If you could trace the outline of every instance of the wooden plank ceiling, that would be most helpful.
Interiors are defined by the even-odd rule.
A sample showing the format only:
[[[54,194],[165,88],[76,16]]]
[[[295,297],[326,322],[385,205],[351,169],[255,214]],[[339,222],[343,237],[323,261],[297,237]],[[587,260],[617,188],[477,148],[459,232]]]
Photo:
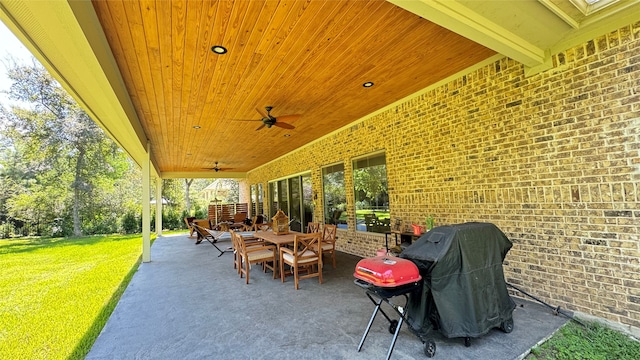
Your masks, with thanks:
[[[494,52],[385,1],[375,0],[325,1],[321,0],[243,1],[110,1],[92,1],[152,149],[153,155],[162,173],[201,172],[219,162],[220,168],[235,172],[245,172],[274,159],[444,78],[491,56]],[[292,130],[274,126],[255,131],[261,124],[261,116],[255,109],[273,105],[272,116],[299,114]],[[229,49],[225,55],[211,52],[212,45],[221,45]],[[371,89],[361,85],[369,80],[375,84]]]

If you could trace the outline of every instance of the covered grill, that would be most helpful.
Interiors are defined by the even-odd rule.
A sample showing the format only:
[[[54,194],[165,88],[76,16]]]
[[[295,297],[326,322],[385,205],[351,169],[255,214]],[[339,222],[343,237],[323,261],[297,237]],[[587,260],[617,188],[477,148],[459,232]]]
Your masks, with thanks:
[[[382,280],[372,280],[370,275],[358,274],[358,267],[361,263],[370,264],[373,259],[362,259],[356,268],[355,277],[370,284],[366,295],[377,305],[358,349],[360,350],[382,301],[388,303],[401,315],[396,328],[392,328],[395,322],[382,312],[391,323],[390,331],[395,334],[387,356],[389,360],[402,320],[408,321],[410,330],[425,343],[425,353],[429,358],[435,354],[435,343],[428,337],[431,331],[438,330],[445,336],[449,338],[459,337],[464,339],[466,346],[470,346],[470,338],[484,335],[491,329],[497,327],[508,333],[513,329],[512,315],[515,305],[508,293],[502,267],[502,262],[512,245],[508,238],[495,225],[488,223],[466,223],[448,226],[443,226],[432,229],[403,251],[397,260],[406,260],[415,265],[419,274],[419,280],[410,282],[411,286],[398,294],[388,289],[403,289],[403,285],[389,288],[381,285],[404,282],[396,275],[394,281]],[[403,294],[406,300],[404,308],[396,307],[390,298]],[[375,274],[384,274],[384,260],[382,262]],[[380,300],[375,301],[371,295],[377,296]]]
[[[502,263],[513,243],[492,223],[467,223],[434,228],[406,249],[400,256],[416,264],[423,278],[423,286],[420,294],[411,296],[407,305],[410,315],[409,322],[414,329],[421,332],[429,332],[433,326],[448,338],[463,337],[468,346],[470,337],[479,337],[495,327],[499,327],[510,333],[513,326],[512,313],[516,305],[508,293],[502,267]]]

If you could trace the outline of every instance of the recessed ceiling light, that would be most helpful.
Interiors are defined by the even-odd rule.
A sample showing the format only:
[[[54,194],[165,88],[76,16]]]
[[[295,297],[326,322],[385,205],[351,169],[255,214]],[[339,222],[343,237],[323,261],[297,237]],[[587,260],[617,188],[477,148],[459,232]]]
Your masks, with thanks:
[[[211,50],[215,53],[218,54],[223,54],[227,53],[227,49],[225,47],[218,45],[214,45],[216,46],[212,46]]]
[[[284,134],[284,137],[287,138],[291,136],[291,134]]]
[[[195,129],[196,129],[196,130],[201,128],[201,126],[196,125],[192,127]]]
[[[368,88],[373,86],[375,84],[372,82],[366,82],[361,86]]]

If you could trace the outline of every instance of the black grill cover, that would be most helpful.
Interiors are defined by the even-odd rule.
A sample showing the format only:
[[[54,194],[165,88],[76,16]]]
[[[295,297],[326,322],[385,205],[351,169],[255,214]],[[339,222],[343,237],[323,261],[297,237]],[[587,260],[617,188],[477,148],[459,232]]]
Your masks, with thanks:
[[[417,266],[423,279],[422,290],[411,295],[407,304],[408,322],[419,333],[426,334],[436,327],[445,337],[476,337],[484,334],[494,327],[500,327],[503,322],[511,319],[515,304],[508,294],[501,264],[513,243],[495,225],[488,223],[465,223],[454,225],[437,227],[429,231],[401,253],[400,257],[413,261]]]

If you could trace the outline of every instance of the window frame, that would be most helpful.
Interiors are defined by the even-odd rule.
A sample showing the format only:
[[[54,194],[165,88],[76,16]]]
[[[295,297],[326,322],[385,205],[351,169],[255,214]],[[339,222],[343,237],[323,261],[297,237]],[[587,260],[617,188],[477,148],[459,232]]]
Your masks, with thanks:
[[[383,234],[390,231],[390,217],[387,168],[387,160],[385,150],[367,154],[352,159],[352,185],[354,200],[353,208],[354,208],[356,231],[371,233],[379,233]],[[361,190],[356,189],[357,183],[356,176],[361,169],[370,168],[381,165],[384,165],[384,177],[381,181],[384,185],[384,189],[375,195],[376,200],[382,197],[383,203],[382,209],[380,209],[378,204],[371,207],[371,214],[367,214],[360,209],[360,203],[366,200],[366,198],[361,199]],[[363,166],[362,161],[375,162],[371,165]],[[382,164],[375,163],[377,158],[382,158]],[[359,209],[362,216],[360,217],[358,213]]]

